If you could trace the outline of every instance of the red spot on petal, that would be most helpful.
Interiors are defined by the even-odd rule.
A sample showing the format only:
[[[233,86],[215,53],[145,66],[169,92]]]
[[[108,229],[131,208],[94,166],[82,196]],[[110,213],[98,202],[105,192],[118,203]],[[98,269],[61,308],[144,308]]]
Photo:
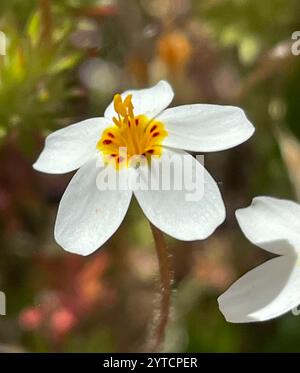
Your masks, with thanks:
[[[107,139],[103,141],[104,146],[105,145],[108,145],[112,143],[112,141]]]
[[[150,133],[152,133],[157,129],[157,125],[155,125],[151,128]]]
[[[156,137],[159,136],[159,132],[155,132],[152,136],[152,137]]]
[[[111,138],[115,138],[115,137],[110,131],[107,135]]]
[[[135,123],[137,127],[139,123],[139,119],[135,119]]]

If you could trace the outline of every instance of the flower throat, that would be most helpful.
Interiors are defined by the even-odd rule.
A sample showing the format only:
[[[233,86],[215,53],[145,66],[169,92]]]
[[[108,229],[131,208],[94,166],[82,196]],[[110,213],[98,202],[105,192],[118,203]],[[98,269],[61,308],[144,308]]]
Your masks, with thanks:
[[[130,160],[139,156],[143,156],[150,162],[152,156],[160,157],[163,149],[161,145],[167,133],[162,123],[154,119],[150,119],[144,115],[134,115],[134,107],[132,103],[132,95],[127,95],[123,101],[120,94],[114,95],[114,108],[117,115],[113,119],[114,124],[103,132],[101,139],[97,142],[97,149],[103,153],[105,163],[113,163],[117,169],[130,166]]]

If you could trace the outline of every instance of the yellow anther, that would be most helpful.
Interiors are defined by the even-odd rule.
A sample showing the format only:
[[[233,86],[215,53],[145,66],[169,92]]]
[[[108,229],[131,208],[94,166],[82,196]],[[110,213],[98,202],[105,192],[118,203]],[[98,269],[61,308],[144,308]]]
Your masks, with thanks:
[[[122,98],[120,94],[116,94],[114,97],[114,108],[117,113],[121,116],[124,117],[127,115],[127,111],[125,106],[122,101]]]
[[[120,94],[116,94],[114,97],[114,108],[117,113],[118,111],[119,105],[122,104],[122,99]]]
[[[131,94],[127,96],[126,97],[124,101],[124,104],[123,104],[127,110],[128,115],[130,118],[134,118],[133,108],[134,109],[132,102],[132,96]]]
[[[132,98],[132,94],[128,95],[127,95],[124,101],[125,108],[126,106],[127,108],[131,105],[133,108],[132,104],[132,100],[131,102]]]
[[[120,97],[120,94],[116,94],[114,97],[114,108],[117,114],[121,117],[122,117],[125,123],[128,124],[130,117],[130,119],[134,119],[134,114],[133,110],[134,108],[132,102],[132,95],[127,95],[123,102],[121,95]]]

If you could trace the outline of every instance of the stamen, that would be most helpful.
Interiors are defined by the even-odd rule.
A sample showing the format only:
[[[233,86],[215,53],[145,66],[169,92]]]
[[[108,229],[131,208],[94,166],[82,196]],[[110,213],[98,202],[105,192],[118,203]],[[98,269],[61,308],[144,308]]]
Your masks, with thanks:
[[[132,95],[128,95],[123,99],[120,94],[115,94],[113,103],[116,114],[112,119],[114,124],[105,130],[97,145],[97,149],[101,151],[105,162],[113,162],[117,170],[124,166],[128,167],[132,164],[130,161],[131,157],[139,155],[146,157],[147,161],[151,162],[151,155],[161,156],[163,149],[160,145],[167,135],[163,123],[156,120],[151,120],[144,115],[134,116],[134,107],[132,103]],[[125,154],[120,152],[120,148],[126,148]]]
[[[115,117],[113,117],[113,121],[116,125],[116,126],[120,127],[121,125],[119,120]]]

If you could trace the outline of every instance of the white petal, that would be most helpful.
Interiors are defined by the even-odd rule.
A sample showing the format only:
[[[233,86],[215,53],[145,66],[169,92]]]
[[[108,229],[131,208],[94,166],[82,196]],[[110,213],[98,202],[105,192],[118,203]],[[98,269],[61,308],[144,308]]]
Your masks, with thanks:
[[[127,95],[132,94],[132,101],[134,108],[134,115],[144,114],[150,118],[154,117],[167,107],[173,99],[174,95],[172,88],[168,82],[164,81],[161,81],[154,86],[150,88],[137,90],[130,90],[126,91],[121,94],[123,100]],[[105,117],[110,120],[116,115],[114,108],[113,101],[107,108],[104,114]]]
[[[37,170],[43,172],[57,174],[66,173],[75,170],[81,166],[92,157],[96,154],[96,145],[101,137],[103,131],[110,123],[104,118],[92,118],[77,123],[61,129],[54,132],[47,137],[45,143],[45,147],[37,160],[33,166]]]
[[[154,181],[158,179],[158,175],[163,174],[165,177],[165,181],[170,180],[172,186],[175,179],[178,187],[182,184],[181,190],[177,190],[173,187],[168,190],[164,190],[162,182],[156,191],[153,187],[146,190],[135,190],[135,195],[143,211],[148,219],[157,227],[169,235],[180,240],[190,241],[191,240],[204,239],[211,235],[220,224],[224,221],[225,215],[225,209],[221,195],[217,185],[215,181],[199,162],[190,155],[184,152],[175,152],[165,149],[162,157],[157,160],[153,160],[150,172],[147,167],[141,167],[138,171],[140,174],[143,185],[147,187],[147,179],[151,175]],[[167,172],[163,171],[170,160],[174,166],[173,172],[167,177]],[[183,156],[185,157],[186,166],[184,168],[184,174],[180,173],[182,166]],[[197,171],[198,181],[195,177]],[[156,165],[157,168],[152,168]]]
[[[218,299],[220,309],[227,321],[237,323],[251,322],[268,320],[279,316],[289,311],[300,304],[300,267],[296,256],[282,256],[270,260],[247,273],[237,281],[223,294]]]
[[[254,132],[254,128],[245,115],[242,109],[237,107],[203,104],[195,104],[193,105],[187,105],[166,109],[157,119],[164,123],[168,132],[168,137],[164,140],[164,144],[171,147],[193,151],[199,151],[208,152],[224,150],[238,145],[244,142],[250,138]]]
[[[250,206],[236,211],[236,217],[243,232],[248,239],[257,246],[276,254],[282,254],[293,253],[296,251],[300,252],[300,205],[294,202],[270,197],[255,197]]]
[[[96,166],[96,162],[94,158],[77,171],[77,172],[66,189],[59,206],[55,227],[55,240],[67,251],[83,255],[89,255],[105,243],[119,227],[127,211],[132,196],[132,192],[128,190],[104,190],[100,191],[97,187],[96,182],[98,175],[106,170],[100,169]],[[121,177],[126,178],[126,174],[120,173]]]

